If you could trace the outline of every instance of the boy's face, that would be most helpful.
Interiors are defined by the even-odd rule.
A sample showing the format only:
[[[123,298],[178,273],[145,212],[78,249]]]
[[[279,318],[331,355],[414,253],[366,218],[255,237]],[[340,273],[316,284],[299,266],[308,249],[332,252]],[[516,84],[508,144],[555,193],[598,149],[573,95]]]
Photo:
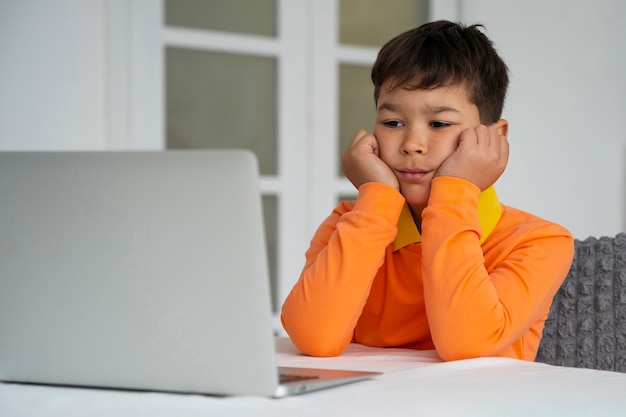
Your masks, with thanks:
[[[463,131],[469,128],[475,128],[481,124],[477,106],[469,102],[464,85],[449,86],[426,90],[409,90],[399,87],[388,92],[389,80],[381,86],[377,104],[377,115],[374,134],[378,142],[380,158],[391,168],[398,180],[401,192],[410,206],[420,211],[426,206],[429,197],[431,181],[440,165],[457,149],[459,137]]]

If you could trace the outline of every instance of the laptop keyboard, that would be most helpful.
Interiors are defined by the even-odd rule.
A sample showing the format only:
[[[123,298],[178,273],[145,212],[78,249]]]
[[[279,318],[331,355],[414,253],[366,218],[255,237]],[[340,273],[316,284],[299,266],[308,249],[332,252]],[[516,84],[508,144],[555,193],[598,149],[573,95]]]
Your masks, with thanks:
[[[281,384],[284,383],[296,382],[316,379],[320,378],[318,376],[304,375],[292,374],[288,374],[280,373],[279,376],[279,381]]]

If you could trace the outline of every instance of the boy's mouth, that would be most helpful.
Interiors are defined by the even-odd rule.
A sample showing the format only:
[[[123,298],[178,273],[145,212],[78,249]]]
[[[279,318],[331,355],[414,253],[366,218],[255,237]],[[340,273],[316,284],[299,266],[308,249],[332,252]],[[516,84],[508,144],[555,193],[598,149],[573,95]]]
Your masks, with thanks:
[[[418,169],[401,169],[403,170],[398,170],[399,175],[406,180],[411,181],[413,182],[418,181],[425,177],[430,171],[426,170]]]

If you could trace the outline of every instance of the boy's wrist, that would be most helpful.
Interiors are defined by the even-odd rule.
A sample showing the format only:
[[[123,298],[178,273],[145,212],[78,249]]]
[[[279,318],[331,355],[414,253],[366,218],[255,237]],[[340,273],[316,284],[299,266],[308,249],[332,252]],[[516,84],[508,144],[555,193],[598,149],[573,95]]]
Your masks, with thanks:
[[[385,218],[391,223],[396,224],[405,202],[404,197],[395,188],[383,183],[373,182],[369,182],[360,186],[353,211],[360,211],[374,213]]]
[[[465,179],[451,176],[440,176],[434,178],[431,184],[431,189],[428,204],[428,206],[435,204],[445,203],[446,204],[461,204],[468,201],[474,201],[477,203],[481,192],[480,188],[471,182]]]

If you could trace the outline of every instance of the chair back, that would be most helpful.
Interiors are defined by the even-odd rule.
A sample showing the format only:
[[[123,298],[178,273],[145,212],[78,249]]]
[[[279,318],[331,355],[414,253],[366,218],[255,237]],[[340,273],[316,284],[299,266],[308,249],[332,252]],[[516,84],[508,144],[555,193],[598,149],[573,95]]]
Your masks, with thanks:
[[[568,275],[554,298],[544,329],[536,361],[556,365],[626,372],[626,233],[620,233],[614,237],[588,238],[584,240],[575,240],[575,255]]]

